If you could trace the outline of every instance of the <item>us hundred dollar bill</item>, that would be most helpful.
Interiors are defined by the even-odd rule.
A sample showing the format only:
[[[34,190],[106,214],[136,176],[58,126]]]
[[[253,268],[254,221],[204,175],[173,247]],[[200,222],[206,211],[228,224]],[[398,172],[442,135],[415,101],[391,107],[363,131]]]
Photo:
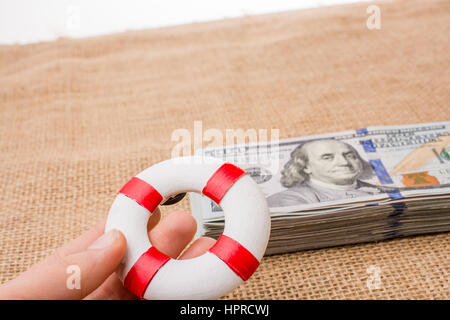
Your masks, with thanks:
[[[237,165],[246,170],[257,183],[267,199],[272,216],[292,214],[309,214],[330,208],[339,208],[364,204],[374,204],[405,198],[441,196],[450,194],[450,121],[442,122],[395,126],[379,126],[341,132],[246,145],[235,145],[216,148],[203,149],[199,153],[208,156],[219,158]],[[206,221],[223,220],[223,213],[219,206],[206,197],[195,193],[190,193],[191,209],[194,215]]]

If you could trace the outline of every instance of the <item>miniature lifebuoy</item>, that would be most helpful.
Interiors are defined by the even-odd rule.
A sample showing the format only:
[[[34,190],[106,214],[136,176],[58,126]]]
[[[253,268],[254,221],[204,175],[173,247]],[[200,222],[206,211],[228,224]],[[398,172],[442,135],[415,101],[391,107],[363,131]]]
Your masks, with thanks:
[[[147,299],[213,299],[223,296],[252,275],[259,265],[267,246],[270,232],[270,217],[266,199],[252,178],[244,171],[235,165],[211,158],[185,157],[171,159],[155,164],[134,177],[122,187],[113,203],[108,216],[105,232],[118,228],[127,239],[127,247],[123,262],[122,280],[127,289],[139,297]],[[191,259],[179,260],[170,258],[151,245],[147,233],[147,223],[151,214],[160,203],[172,196],[183,192],[197,192],[209,197],[224,209],[225,225],[224,231],[215,244],[203,255]]]

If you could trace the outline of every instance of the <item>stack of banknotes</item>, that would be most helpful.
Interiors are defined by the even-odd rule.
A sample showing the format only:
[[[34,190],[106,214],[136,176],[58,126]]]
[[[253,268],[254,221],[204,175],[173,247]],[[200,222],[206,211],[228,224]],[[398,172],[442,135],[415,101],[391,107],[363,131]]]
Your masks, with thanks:
[[[265,195],[271,212],[271,235],[266,254],[272,254],[394,238],[418,234],[450,231],[450,121],[444,122],[408,125],[370,127],[342,132],[252,144],[203,149],[200,153],[207,156],[221,158],[246,170],[257,183]],[[200,223],[199,234],[217,238],[224,230],[224,213],[218,205],[202,195],[190,193],[191,211]]]

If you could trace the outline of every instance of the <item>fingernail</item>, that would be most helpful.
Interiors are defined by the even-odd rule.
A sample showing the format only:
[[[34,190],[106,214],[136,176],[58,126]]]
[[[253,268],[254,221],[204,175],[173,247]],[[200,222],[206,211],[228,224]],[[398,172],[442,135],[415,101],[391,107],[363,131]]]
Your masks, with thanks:
[[[103,249],[110,246],[114,243],[117,238],[118,234],[118,230],[111,230],[104,234],[93,243],[90,245],[88,249]]]

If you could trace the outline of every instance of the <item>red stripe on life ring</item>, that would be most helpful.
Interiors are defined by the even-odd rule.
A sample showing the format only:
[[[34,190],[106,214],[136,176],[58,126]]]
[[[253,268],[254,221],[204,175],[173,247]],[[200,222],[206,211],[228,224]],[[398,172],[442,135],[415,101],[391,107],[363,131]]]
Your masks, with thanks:
[[[124,282],[124,286],[132,293],[138,297],[142,298],[149,284],[161,267],[171,259],[170,257],[159,251],[155,247],[151,247],[146,251],[141,256],[132,267],[125,278]]]
[[[223,197],[229,189],[242,175],[246,173],[245,171],[234,165],[229,163],[225,163],[214,173],[208,181],[205,187],[203,188],[202,193],[207,196],[218,204],[219,204]]]
[[[145,208],[152,213],[161,202],[163,198],[159,192],[152,186],[146,182],[136,177],[133,177],[123,186],[119,192],[120,193],[136,201],[140,205]]]
[[[225,262],[230,269],[241,278],[245,281],[250,278],[253,273],[255,272],[259,265],[259,261],[255,258],[251,252],[249,251],[237,241],[227,236],[222,234],[217,241],[208,251],[215,255],[224,262]]]

